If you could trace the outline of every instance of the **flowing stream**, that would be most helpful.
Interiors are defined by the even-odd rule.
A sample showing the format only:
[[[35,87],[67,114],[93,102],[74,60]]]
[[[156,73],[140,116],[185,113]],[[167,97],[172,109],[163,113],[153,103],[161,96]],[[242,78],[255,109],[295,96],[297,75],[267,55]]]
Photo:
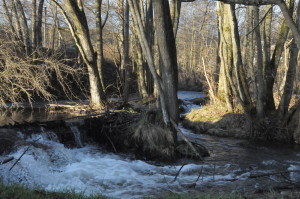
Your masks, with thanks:
[[[174,180],[176,175],[183,163],[183,159],[172,165],[158,165],[148,162],[137,160],[125,155],[118,155],[106,152],[97,146],[80,142],[81,135],[76,123],[70,122],[70,127],[80,148],[71,149],[58,142],[55,132],[42,130],[24,139],[38,143],[29,149],[13,169],[9,171],[14,161],[0,166],[0,176],[5,183],[20,183],[30,188],[39,188],[47,190],[71,190],[89,195],[94,194],[101,194],[112,197],[125,199],[130,198],[141,198],[147,196],[155,196],[164,192],[185,192],[190,191],[221,192],[246,192],[271,187],[286,181],[300,181],[300,175],[296,173],[289,173],[284,176],[275,176],[253,179],[249,179],[250,175],[279,171],[300,169],[300,147],[293,146],[271,145],[250,143],[249,141],[215,137],[207,135],[195,134],[190,130],[180,127],[189,139],[202,144],[207,147],[211,155],[202,162],[198,161],[191,162],[183,167],[175,182]],[[194,108],[202,108],[191,103],[190,100],[194,98],[203,97],[203,93],[182,91],[177,94],[184,102],[185,110],[189,111]],[[18,158],[28,146],[22,146],[7,156]],[[25,137],[23,133],[19,131],[19,137]],[[196,182],[196,187],[189,186]]]

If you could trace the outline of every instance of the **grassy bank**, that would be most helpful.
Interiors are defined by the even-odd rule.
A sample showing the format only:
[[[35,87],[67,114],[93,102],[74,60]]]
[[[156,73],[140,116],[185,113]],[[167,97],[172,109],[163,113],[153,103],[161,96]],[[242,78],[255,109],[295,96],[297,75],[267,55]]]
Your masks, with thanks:
[[[40,190],[34,189],[36,190],[31,190],[19,185],[5,185],[0,181],[0,199],[109,199],[109,197],[98,195],[88,197],[83,195],[83,193],[76,193],[71,191],[55,192],[51,192]],[[218,193],[211,194],[202,193],[180,194],[172,194],[174,193],[163,194],[159,197],[155,197],[158,199],[291,199],[300,198],[300,192],[295,190],[293,191],[287,191],[279,193],[277,192],[268,192],[264,194],[232,194],[228,193],[224,194]],[[155,199],[152,197],[146,197],[143,199]]]
[[[215,105],[206,105],[199,109],[195,109],[193,110],[185,116],[183,123],[184,126],[195,131],[196,132],[209,134],[224,137],[248,138],[249,134],[249,124],[247,120],[246,115],[242,113],[231,113],[227,112],[225,106]]]
[[[108,199],[108,197],[100,196],[98,196],[100,195],[87,197],[82,194],[79,194],[71,191],[59,192],[50,192],[42,190],[38,190],[36,189],[34,190],[28,189],[22,186],[18,185],[4,185],[1,181],[0,183],[0,199]]]

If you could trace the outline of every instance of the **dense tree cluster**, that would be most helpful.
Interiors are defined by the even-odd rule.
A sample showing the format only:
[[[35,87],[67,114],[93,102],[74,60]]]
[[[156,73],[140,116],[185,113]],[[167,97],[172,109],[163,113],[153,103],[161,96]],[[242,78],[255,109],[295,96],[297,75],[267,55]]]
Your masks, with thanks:
[[[125,104],[128,100],[134,83],[141,97],[156,96],[164,121],[167,126],[178,122],[178,105],[177,94],[178,86],[201,83],[203,89],[207,89],[214,103],[219,103],[227,107],[227,111],[234,111],[240,107],[253,123],[257,131],[264,131],[262,123],[268,123],[272,122],[277,130],[289,125],[298,115],[299,104],[297,96],[298,76],[297,67],[299,63],[300,33],[299,28],[300,14],[299,1],[293,0],[222,0],[218,1],[176,0],[165,1],[155,0],[124,0],[106,1],[98,0],[92,1],[52,0],[48,1],[2,0],[1,10],[5,20],[1,25],[3,32],[16,50],[14,56],[21,56],[31,59],[30,64],[36,66],[45,64],[46,60],[40,61],[44,51],[49,50],[51,55],[58,51],[66,52],[73,48],[78,54],[76,63],[82,63],[87,70],[91,104],[104,108],[107,104],[106,88],[110,86],[105,80],[104,70],[107,60],[115,63],[118,73],[118,78],[115,82]],[[3,65],[9,66],[5,59],[0,59],[4,61]],[[11,80],[13,86],[18,81]],[[40,82],[42,86],[48,83]]]

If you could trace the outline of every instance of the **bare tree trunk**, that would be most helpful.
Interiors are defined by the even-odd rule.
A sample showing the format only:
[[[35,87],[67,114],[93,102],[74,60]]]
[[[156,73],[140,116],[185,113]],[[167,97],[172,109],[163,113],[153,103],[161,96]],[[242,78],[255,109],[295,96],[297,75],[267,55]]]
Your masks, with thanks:
[[[278,113],[280,118],[284,118],[288,111],[289,106],[291,98],[293,93],[294,83],[296,75],[296,71],[298,62],[298,58],[299,50],[296,44],[294,39],[290,47],[290,58],[288,70],[286,75],[286,79],[284,87],[284,91],[278,108]],[[298,2],[297,10],[296,15],[296,21],[299,31],[300,29],[300,2]]]
[[[253,96],[254,96],[253,100],[256,100],[257,96],[257,88],[255,75],[256,73],[254,66],[254,47],[255,49],[254,42],[254,38],[253,27],[254,29],[253,20],[254,16],[253,11],[253,6],[248,6],[247,9],[247,25],[246,30],[247,34],[245,39],[244,52],[244,58],[245,62],[244,63],[245,67],[244,67],[247,71],[248,76],[251,78],[251,83],[249,87],[252,89],[253,89]]]
[[[176,38],[178,30],[178,26],[180,17],[181,5],[181,1],[179,0],[171,0],[170,3],[170,9],[171,17],[173,25],[173,30],[175,38]]]
[[[218,0],[227,3],[239,4],[252,5],[258,6],[259,5],[265,5],[274,4],[278,5],[284,17],[289,28],[290,28],[298,48],[299,50],[300,48],[300,32],[297,27],[293,20],[292,16],[289,11],[288,7],[285,2],[286,1],[280,0]]]
[[[43,10],[44,0],[39,0],[38,9],[37,17],[36,28],[36,46],[41,47],[42,45],[42,24],[43,14]]]
[[[257,57],[256,55],[257,61],[257,79],[258,89],[257,104],[256,109],[258,118],[261,119],[265,116],[265,87],[263,75],[263,66],[262,49],[261,38],[260,34],[259,21],[259,8],[258,6],[254,6],[254,24],[256,28],[255,29],[255,36],[257,52]]]
[[[272,25],[271,27],[272,22],[273,10],[273,5],[270,5],[266,6],[266,17],[263,24],[263,32],[262,30],[263,38],[263,43],[264,55],[263,53],[264,59],[264,67],[265,67],[270,63],[270,59],[271,43],[271,31]]]
[[[97,62],[93,47],[91,41],[88,25],[82,2],[83,1],[79,0],[76,2],[72,0],[64,0],[65,6],[64,10],[56,1],[52,0],[59,8],[64,16],[68,24],[73,37],[81,55],[84,61],[87,66],[89,78],[91,99],[90,103],[97,106],[101,107],[105,106],[106,100],[100,80],[99,74],[97,66]]]
[[[101,83],[103,90],[105,87],[103,76],[103,38],[103,32],[102,21],[101,12],[102,4],[102,0],[96,0],[96,22],[97,34],[96,32],[97,42],[96,48],[97,54],[97,66]]]
[[[146,81],[146,77],[144,67],[143,61],[144,63],[143,57],[143,53],[139,43],[137,41],[137,47],[136,51],[137,55],[136,61],[137,67],[137,72],[138,80],[139,92],[142,97],[142,98],[146,98],[148,95],[145,82]]]
[[[125,3],[124,22],[124,44],[123,42],[124,48],[124,56],[122,62],[122,64],[124,68],[124,82],[123,95],[123,99],[124,103],[126,103],[128,102],[129,92],[129,80],[130,76],[129,61],[129,7],[128,0],[126,0]]]
[[[31,52],[30,51],[31,47],[30,42],[29,31],[27,23],[27,21],[23,7],[23,6],[20,0],[16,0],[16,5],[21,21],[21,27],[23,35],[24,43],[26,51],[26,53],[28,56]]]
[[[275,49],[274,49],[272,57],[270,61],[266,66],[265,64],[265,72],[264,76],[266,83],[266,88],[265,92],[266,98],[266,111],[269,112],[275,111],[275,103],[273,94],[273,90],[275,79],[277,75],[277,71],[280,61],[282,53],[284,50],[284,44],[286,40],[288,35],[289,29],[285,22],[284,20],[281,26],[278,39],[276,43]],[[294,0],[288,0],[288,5],[290,9],[291,13],[294,7]]]
[[[155,28],[157,36],[160,55],[162,59],[163,66],[162,69],[162,73],[164,89],[168,103],[167,105],[171,120],[174,120],[177,124],[179,115],[178,112],[178,103],[177,94],[178,76],[177,59],[175,39],[172,27],[172,23],[170,13],[169,5],[168,1],[153,0],[154,13],[155,13],[154,17],[155,21]]]
[[[233,95],[231,87],[228,78],[231,78],[231,72],[232,57],[231,38],[230,27],[229,22],[223,19],[228,18],[228,14],[226,10],[224,10],[224,4],[220,2],[218,2],[218,20],[220,39],[219,55],[220,57],[220,71],[219,76],[218,93],[218,97],[221,101],[225,101],[226,105],[228,111],[232,112],[234,107],[233,106]]]
[[[137,0],[129,0],[130,12],[131,10],[134,25],[143,51],[144,56],[145,56],[148,63],[149,68],[154,79],[155,84],[157,88],[159,94],[162,113],[164,122],[166,125],[170,125],[171,119],[170,119],[166,104],[166,100],[165,96],[164,91],[162,88],[162,81],[160,77],[157,73],[155,68],[154,61],[149,44],[148,44],[146,35],[145,31],[139,11],[138,5],[136,1]]]
[[[48,19],[47,7],[44,7],[44,29],[43,33],[44,33],[43,39],[44,47],[47,47],[48,40],[47,29],[47,17]]]
[[[53,19],[52,30],[51,28],[52,32],[50,36],[51,38],[51,51],[54,52],[56,45],[55,47],[56,40],[56,36],[57,24],[58,26],[57,21],[58,21],[57,18],[58,17],[57,14],[58,14],[57,12],[57,8],[56,5],[53,9],[53,6],[51,10],[52,10]]]
[[[36,44],[36,34],[37,16],[36,12],[37,14],[37,4],[36,6],[37,1],[35,0],[33,0],[32,3],[32,13],[31,26],[32,44],[34,51],[37,45]]]
[[[17,10],[16,5],[14,1],[15,0],[10,0],[10,4],[12,8],[12,11],[14,19],[15,19],[15,23],[17,35],[20,41],[24,42],[24,38],[23,35],[20,21],[19,14]]]
[[[18,38],[17,35],[17,33],[14,27],[13,22],[12,16],[11,13],[10,13],[6,3],[6,0],[2,0],[4,11],[5,13],[5,17],[7,21],[9,24],[11,33],[13,34],[13,38]]]
[[[237,21],[235,13],[235,10],[234,5],[231,5],[227,7],[228,9],[231,33],[232,41],[233,58],[234,64],[233,62],[235,74],[237,80],[238,98],[245,112],[249,114],[252,108],[252,104],[249,92],[249,89],[247,84],[244,70],[242,61],[242,57],[240,44],[240,40]]]
[[[145,28],[147,35],[147,40],[150,47],[153,55],[154,55],[155,43],[154,28],[153,9],[153,0],[147,0],[145,16]],[[144,62],[144,67],[143,67],[145,71],[144,71],[146,82],[147,95],[149,96],[153,94],[154,90],[154,88],[153,79],[149,70],[148,63],[146,62]],[[158,65],[155,64],[156,68]]]

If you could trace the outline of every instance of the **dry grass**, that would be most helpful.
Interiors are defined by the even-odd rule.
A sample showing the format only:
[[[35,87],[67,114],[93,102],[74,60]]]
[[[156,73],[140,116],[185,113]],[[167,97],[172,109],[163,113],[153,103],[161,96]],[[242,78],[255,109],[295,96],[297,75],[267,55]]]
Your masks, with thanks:
[[[172,131],[164,127],[162,116],[158,111],[148,111],[139,122],[135,131],[133,134],[133,138],[138,146],[141,147],[143,152],[153,157],[167,158],[171,158],[174,156],[175,146],[175,142]]]
[[[223,116],[228,113],[225,106],[213,104],[211,105],[207,105],[200,109],[195,109],[193,110],[185,116],[185,120],[186,119],[193,122],[216,122],[222,119]]]

